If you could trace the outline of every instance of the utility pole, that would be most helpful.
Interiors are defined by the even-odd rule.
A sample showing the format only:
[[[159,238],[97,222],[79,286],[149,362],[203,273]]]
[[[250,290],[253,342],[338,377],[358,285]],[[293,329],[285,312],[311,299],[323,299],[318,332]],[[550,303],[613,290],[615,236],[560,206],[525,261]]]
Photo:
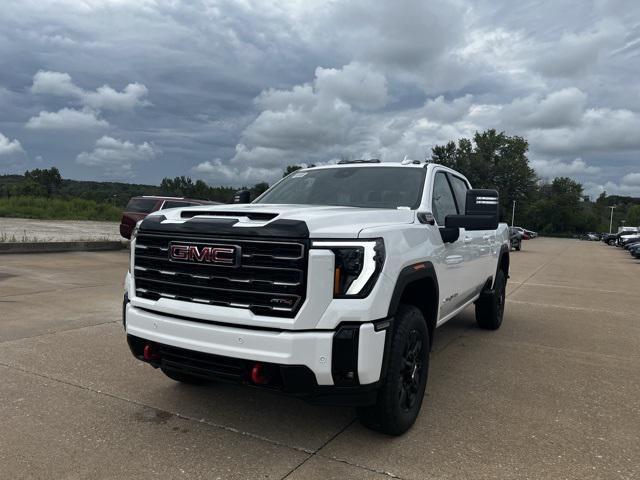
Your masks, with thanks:
[[[511,225],[512,227],[514,226],[515,208],[516,202],[517,201],[513,200],[512,213],[512,220]]]
[[[616,206],[610,206],[609,208],[611,209],[610,222],[610,227],[609,232],[611,235],[612,231],[612,227],[613,213]]]

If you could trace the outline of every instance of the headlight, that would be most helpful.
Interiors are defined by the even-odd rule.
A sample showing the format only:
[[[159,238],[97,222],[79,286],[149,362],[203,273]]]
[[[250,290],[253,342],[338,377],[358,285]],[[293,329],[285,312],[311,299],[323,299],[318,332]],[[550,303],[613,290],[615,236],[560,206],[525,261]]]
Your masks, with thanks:
[[[141,220],[137,222],[131,233],[130,241],[132,242],[136,239],[139,229],[140,225],[142,222],[142,220]]]
[[[131,272],[133,262],[135,246],[133,243],[134,243],[137,237],[140,225],[142,223],[142,219],[136,223],[136,224],[131,233],[129,246],[130,248],[129,271],[130,272]]]
[[[385,258],[384,241],[379,237],[378,239],[351,241],[313,241],[313,247],[331,250],[335,254],[334,277],[334,298],[362,298],[367,296],[372,289],[382,269]]]

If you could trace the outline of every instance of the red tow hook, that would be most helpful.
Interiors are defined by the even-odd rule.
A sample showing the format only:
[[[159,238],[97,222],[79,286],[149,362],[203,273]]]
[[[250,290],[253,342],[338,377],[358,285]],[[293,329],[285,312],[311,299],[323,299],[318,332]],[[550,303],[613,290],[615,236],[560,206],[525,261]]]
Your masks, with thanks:
[[[264,365],[260,363],[256,363],[253,367],[251,371],[251,378],[252,382],[256,384],[263,385],[269,381],[269,377],[265,375],[264,370],[265,370]]]
[[[145,344],[144,348],[143,349],[143,357],[145,361],[155,361],[160,359],[160,355],[158,354],[156,350],[155,345],[151,344]]]

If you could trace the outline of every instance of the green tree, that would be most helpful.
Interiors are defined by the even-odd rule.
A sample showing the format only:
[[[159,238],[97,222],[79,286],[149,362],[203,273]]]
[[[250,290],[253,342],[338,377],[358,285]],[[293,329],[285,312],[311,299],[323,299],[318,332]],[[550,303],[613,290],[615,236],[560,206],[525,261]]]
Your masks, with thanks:
[[[60,188],[62,183],[62,178],[59,171],[56,167],[52,167],[49,169],[41,169],[27,170],[24,175],[26,181],[31,181],[42,186],[46,191],[46,195],[50,196],[57,192]]]
[[[507,218],[513,201],[522,202],[529,199],[536,188],[536,174],[529,165],[527,154],[529,144],[524,138],[517,136],[508,136],[503,132],[497,133],[494,128],[483,132],[476,132],[472,140],[461,138],[458,143],[450,142],[445,145],[432,147],[431,161],[447,166],[463,173],[475,188],[489,188],[498,190],[500,197],[501,218]]]
[[[256,184],[250,189],[251,193],[251,198],[254,199],[256,198],[269,188],[269,184],[265,182],[261,182]]]
[[[550,183],[541,185],[537,192],[537,198],[530,208],[527,217],[531,227],[540,230],[544,233],[562,233],[567,234],[586,231],[595,229],[596,218],[586,208],[587,204],[582,200],[582,185],[568,177],[557,177]]]
[[[283,174],[283,178],[296,171],[302,168],[302,166],[296,165],[288,165],[285,170]]]
[[[640,226],[640,204],[636,204],[638,205],[633,205],[628,208],[626,215],[626,220],[627,220],[626,224],[632,226]]]

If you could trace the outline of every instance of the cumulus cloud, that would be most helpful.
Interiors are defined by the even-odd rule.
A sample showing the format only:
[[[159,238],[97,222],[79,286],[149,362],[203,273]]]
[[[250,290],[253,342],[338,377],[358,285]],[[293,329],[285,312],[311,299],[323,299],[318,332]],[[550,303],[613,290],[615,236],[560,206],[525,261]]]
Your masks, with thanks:
[[[543,178],[564,175],[593,175],[602,172],[598,166],[588,164],[578,156],[585,152],[640,148],[640,136],[630,133],[640,130],[640,117],[629,110],[587,108],[588,98],[586,93],[573,86],[549,92],[545,95],[535,94],[517,98],[507,103],[483,103],[470,94],[447,99],[443,96],[427,99],[421,107],[399,111],[384,110],[389,100],[386,89],[378,88],[378,110],[368,111],[359,102],[361,98],[348,100],[337,88],[325,89],[320,81],[325,71],[317,68],[315,81],[285,90],[267,90],[257,97],[255,104],[263,109],[254,121],[245,128],[229,164],[236,168],[251,167],[272,168],[272,178],[288,163],[305,161],[320,162],[342,157],[380,157],[388,161],[398,160],[407,155],[413,158],[428,158],[432,146],[465,136],[470,137],[477,131],[493,128],[529,138],[534,154],[533,166]],[[344,75],[351,78],[350,69],[359,69],[362,76],[380,74],[368,66],[350,64],[342,69],[332,69],[331,75],[337,79]],[[372,84],[385,85],[385,79],[378,79]]]
[[[253,184],[272,179],[273,175],[272,170],[258,167],[250,167],[242,168],[231,166],[222,162],[219,158],[213,160],[202,162],[194,167],[192,171],[205,177],[213,184],[217,184],[236,185],[236,186]]]
[[[623,177],[621,183],[628,186],[640,188],[640,173],[629,173]]]
[[[145,98],[148,93],[147,87],[139,83],[130,83],[120,92],[107,85],[102,86],[93,91],[87,91],[76,85],[69,74],[60,72],[48,71],[39,71],[34,76],[31,92],[38,94],[45,94],[74,99],[83,105],[98,110],[130,110],[136,107],[150,105],[149,101]]]
[[[25,153],[20,143],[16,138],[12,140],[0,132],[0,156],[9,156],[17,154],[23,154]]]
[[[88,109],[79,110],[64,108],[56,112],[41,111],[38,115],[30,118],[26,124],[26,129],[37,130],[66,130],[73,131],[97,129],[109,127],[109,123],[105,120],[99,117],[95,111]]]
[[[456,98],[449,102],[447,102],[443,96],[439,96],[434,99],[428,100],[424,106],[423,111],[429,119],[441,122],[454,122],[462,119],[467,116],[473,103],[473,97],[470,93],[463,96]]]
[[[554,154],[570,154],[580,152],[608,152],[630,150],[640,150],[640,114],[626,109],[596,108],[591,108],[586,110],[576,125],[568,125],[546,130],[536,129],[529,132],[530,141],[537,151]]]
[[[576,158],[569,162],[564,162],[558,159],[534,159],[531,161],[531,165],[539,176],[546,178],[553,178],[559,176],[573,176],[581,174],[596,174],[600,172],[601,168],[595,166],[589,165],[580,158]]]
[[[83,152],[78,155],[76,159],[77,163],[92,167],[98,167],[108,174],[120,177],[130,177],[133,173],[134,165],[139,163],[148,161],[160,154],[160,150],[152,144],[147,142],[136,144],[129,141],[124,141],[108,136],[104,136],[96,141],[94,148],[91,152]]]
[[[387,89],[385,76],[364,64],[354,63],[339,69],[316,68],[316,77],[312,83],[296,86],[289,90],[266,90],[256,100],[256,104],[264,109],[244,131],[241,142],[237,145],[231,164],[238,167],[280,168],[289,161],[300,162],[308,161],[310,156],[322,152],[334,155],[352,148],[357,144],[369,144],[371,133],[361,121],[374,110],[382,108],[387,103]]]
[[[74,97],[81,98],[85,92],[73,83],[70,75],[66,73],[47,71],[38,71],[34,76],[31,88],[31,92],[37,94],[45,94],[63,97]]]
[[[640,172],[632,172],[627,174],[626,174],[620,178],[600,183],[592,181],[587,182],[584,184],[585,192],[594,198],[601,194],[602,192],[606,192],[609,195],[618,195],[625,196],[640,197]]]

